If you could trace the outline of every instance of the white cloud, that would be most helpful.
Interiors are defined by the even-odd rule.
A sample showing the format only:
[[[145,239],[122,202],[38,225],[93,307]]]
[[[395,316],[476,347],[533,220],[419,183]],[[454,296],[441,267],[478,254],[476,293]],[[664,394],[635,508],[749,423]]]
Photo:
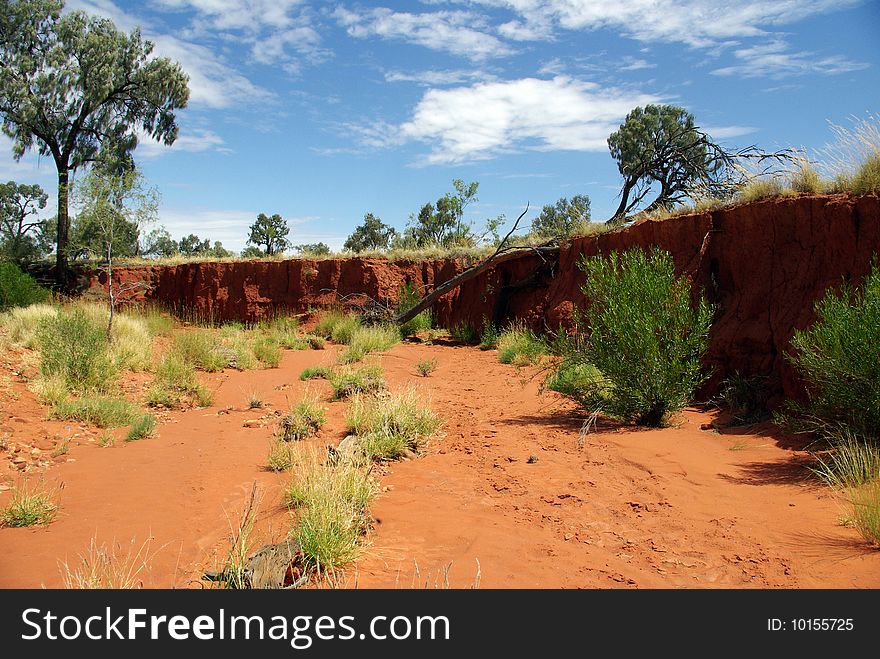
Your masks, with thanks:
[[[475,80],[493,80],[495,76],[476,70],[429,70],[413,73],[406,73],[399,71],[389,71],[385,73],[385,82],[415,82],[427,86],[447,86]]]
[[[154,140],[147,135],[139,134],[139,143],[135,154],[144,158],[156,158],[172,151],[198,152],[213,151],[224,153],[231,153],[231,149],[224,147],[224,139],[212,131],[203,129],[197,129],[181,133],[172,145],[168,146]]]
[[[701,130],[714,139],[722,139],[742,136],[754,133],[758,130],[756,127],[732,125],[731,126],[709,127],[701,127]]]
[[[442,11],[417,14],[404,12],[396,12],[386,8],[354,11],[338,7],[333,14],[340,25],[346,29],[349,35],[358,38],[379,37],[385,39],[401,40],[477,61],[508,55],[514,51],[489,32],[483,19],[477,14],[461,11]]]
[[[631,71],[656,68],[656,64],[651,63],[644,59],[636,58],[629,56],[624,56],[622,59],[622,66],[618,67],[623,71]]]
[[[154,0],[154,4],[164,8],[182,10],[191,10],[206,18],[216,30],[258,30],[263,27],[286,28],[294,25],[296,19],[290,13],[303,5],[303,0]]]
[[[633,107],[659,101],[655,96],[608,88],[562,76],[547,80],[530,78],[508,81],[483,83],[446,90],[431,89],[425,93],[416,107],[410,120],[399,126],[380,124],[360,128],[362,141],[373,146],[390,146],[412,141],[429,142],[431,150],[424,160],[424,164],[454,163],[492,158],[500,153],[527,150],[560,150],[601,151],[607,149],[606,140]]]
[[[735,50],[733,55],[742,63],[713,70],[712,74],[721,76],[738,75],[745,77],[754,77],[767,76],[775,78],[781,78],[793,75],[816,74],[833,75],[867,68],[869,64],[850,60],[838,55],[822,57],[808,51],[788,52],[789,45],[781,40],[774,40],[768,43]]]

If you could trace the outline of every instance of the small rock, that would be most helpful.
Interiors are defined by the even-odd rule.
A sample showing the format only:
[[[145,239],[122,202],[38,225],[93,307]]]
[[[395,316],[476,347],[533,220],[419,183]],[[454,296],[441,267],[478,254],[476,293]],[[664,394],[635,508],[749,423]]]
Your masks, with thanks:
[[[31,455],[34,456],[39,456],[42,452],[39,448],[35,447],[31,450]]]
[[[0,484],[0,491],[7,491],[13,489],[9,486],[4,484]]]
[[[571,540],[574,536],[570,533],[566,533],[564,536],[564,540],[567,541]]]
[[[243,421],[243,427],[250,428],[255,428],[262,427],[263,423],[261,419],[251,419]]]
[[[713,422],[705,422],[707,423],[702,423],[699,428],[704,431],[709,431],[714,430],[716,429]]]
[[[527,464],[533,464],[538,462],[538,456],[534,454],[531,454],[527,460]]]

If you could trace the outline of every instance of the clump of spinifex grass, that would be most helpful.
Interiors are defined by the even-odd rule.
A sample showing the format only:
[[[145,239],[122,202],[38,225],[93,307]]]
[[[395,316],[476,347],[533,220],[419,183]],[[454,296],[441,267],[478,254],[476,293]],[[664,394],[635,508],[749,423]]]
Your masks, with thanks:
[[[295,521],[290,533],[301,549],[306,569],[318,573],[333,573],[358,558],[362,552],[361,540],[370,525],[369,502],[375,490],[368,467],[351,461],[329,462],[324,456],[313,451],[301,451],[291,470],[292,479],[285,493],[285,503],[296,511]]]
[[[400,341],[401,337],[400,332],[397,327],[389,325],[375,325],[373,326],[363,326],[356,329],[352,334],[346,350],[339,355],[339,362],[343,364],[350,364],[360,361],[367,354],[373,352],[381,352],[387,350]]]
[[[125,399],[101,396],[87,396],[72,401],[60,402],[52,407],[49,412],[50,418],[76,420],[92,424],[102,428],[115,428],[131,424],[138,419],[138,407]]]
[[[0,511],[0,527],[22,527],[40,524],[49,524],[56,516],[58,509],[58,490],[48,488],[41,483],[33,484],[27,481],[22,481],[11,491],[11,499],[8,505]]]
[[[326,423],[326,413],[318,398],[306,394],[300,402],[294,406],[290,413],[283,418],[281,424],[281,440],[286,441],[295,441],[304,439],[313,435]]]
[[[299,379],[303,381],[313,379],[325,379],[329,380],[333,369],[323,366],[306,367],[301,373]]]
[[[361,322],[359,316],[338,311],[332,310],[324,313],[318,321],[313,331],[314,334],[341,344],[349,344],[356,330],[361,327]]]
[[[178,353],[172,351],[168,353],[156,370],[156,377],[147,395],[147,403],[152,406],[162,406],[172,408],[177,408],[187,404],[198,406],[206,406],[211,404],[212,394],[205,386],[200,383],[194,366],[181,357]]]
[[[156,417],[148,413],[140,416],[133,423],[126,437],[126,441],[134,441],[147,438],[153,435],[156,425]]]
[[[432,373],[437,367],[438,362],[436,358],[432,359],[419,360],[416,365],[416,370],[421,376],[426,377]]]
[[[379,397],[359,394],[354,396],[346,417],[347,428],[358,437],[357,445],[367,460],[391,460],[398,459],[410,453],[418,453],[423,450],[428,438],[440,427],[440,420],[423,401],[424,395],[414,388]]]
[[[385,387],[385,381],[381,368],[377,365],[367,365],[356,368],[342,368],[331,372],[329,379],[334,392],[334,399],[342,399],[358,393],[367,393],[379,391]]]
[[[548,347],[544,341],[522,323],[515,323],[501,333],[497,338],[498,357],[500,362],[506,364],[512,364],[516,366],[526,366],[539,363],[548,352]]]

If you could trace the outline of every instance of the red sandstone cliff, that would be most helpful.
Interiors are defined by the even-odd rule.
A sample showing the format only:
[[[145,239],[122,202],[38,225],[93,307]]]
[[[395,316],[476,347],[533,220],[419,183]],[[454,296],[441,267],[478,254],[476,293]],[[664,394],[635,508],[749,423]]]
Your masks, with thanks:
[[[794,329],[807,327],[814,319],[813,305],[829,286],[860,279],[869,271],[872,255],[880,253],[880,200],[877,196],[854,197],[835,195],[775,199],[693,215],[637,223],[627,229],[575,240],[561,249],[558,258],[545,260],[528,254],[490,270],[443,297],[434,307],[435,318],[444,327],[467,322],[479,329],[486,318],[501,323],[520,317],[537,327],[555,328],[570,321],[572,307],[585,303],[580,290],[584,278],[576,263],[582,256],[656,245],[672,253],[679,271],[688,275],[718,308],[706,363],[713,368],[713,377],[703,394],[713,393],[722,379],[732,374],[770,376],[777,392],[798,396],[800,384],[784,356]],[[147,281],[151,286],[145,297],[218,320],[254,320],[281,308],[297,310],[333,303],[340,296],[362,293],[376,300],[395,300],[401,284],[409,280],[427,291],[465,269],[463,263],[451,259],[426,262],[390,262],[383,259],[352,258],[343,260],[209,263],[114,269],[114,275],[120,282]],[[104,277],[94,278],[91,287],[106,286]]]

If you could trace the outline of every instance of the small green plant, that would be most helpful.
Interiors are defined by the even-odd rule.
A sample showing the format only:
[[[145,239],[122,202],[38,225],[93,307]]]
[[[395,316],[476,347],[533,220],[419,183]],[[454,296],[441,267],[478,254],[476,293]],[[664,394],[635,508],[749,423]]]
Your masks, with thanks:
[[[880,341],[880,269],[875,259],[870,271],[861,286],[854,288],[846,283],[838,290],[830,289],[815,305],[816,322],[808,329],[795,331],[791,344],[794,351],[787,356],[793,363],[806,382],[809,401],[806,406],[790,404],[789,409],[814,419],[816,425],[841,424],[865,435],[880,436],[880,357],[876,351]]]
[[[37,348],[37,340],[40,329],[58,314],[58,308],[49,304],[34,304],[29,306],[13,308],[2,316],[3,323],[8,331],[10,340],[27,348]]]
[[[449,329],[449,336],[454,340],[458,342],[470,345],[479,343],[480,339],[479,335],[472,325],[466,322],[462,322],[455,325]]]
[[[18,307],[25,307],[33,304],[44,303],[50,300],[51,292],[42,287],[29,275],[23,272],[13,263],[6,261],[0,261],[0,311]]]
[[[816,464],[811,470],[830,486],[839,490],[846,490],[859,487],[875,480],[880,480],[880,442],[875,439],[863,437],[844,426],[840,426],[831,432],[827,438],[830,445],[830,450],[814,453]]]
[[[282,440],[287,442],[301,440],[314,435],[326,422],[326,413],[319,400],[307,394],[281,421],[281,430],[280,435]]]
[[[314,334],[341,344],[348,344],[357,329],[362,325],[359,317],[353,314],[347,314],[340,311],[331,310],[323,314],[314,328]]]
[[[103,428],[116,428],[132,424],[137,419],[138,407],[125,399],[100,396],[92,396],[57,404],[49,410],[49,418],[77,420]]]
[[[50,456],[53,458],[59,457],[68,453],[70,449],[70,437],[63,440],[51,451]]]
[[[607,392],[603,387],[603,377],[596,367],[591,364],[570,359],[564,359],[555,370],[551,372],[544,382],[544,387],[557,392],[577,402],[583,406],[589,406],[592,397],[596,395],[598,389],[603,395]]]
[[[306,334],[303,338],[307,341],[308,345],[311,349],[318,350],[324,350],[326,345],[326,338],[312,334]]]
[[[39,524],[49,524],[56,516],[58,509],[58,490],[48,489],[41,483],[35,485],[23,480],[12,490],[10,503],[4,508],[0,510],[0,527],[24,527]]]
[[[764,376],[745,377],[736,373],[722,383],[719,400],[719,404],[731,414],[735,423],[745,425],[756,423],[769,417],[767,408],[768,392],[768,378]]]
[[[880,480],[874,480],[851,491],[848,496],[848,500],[851,506],[849,521],[868,543],[875,547],[880,547]]]
[[[47,319],[37,332],[37,343],[41,357],[40,366],[41,374],[45,376],[58,376],[64,380],[69,390],[79,392],[96,391],[107,391],[115,380],[116,368],[111,357],[105,328],[92,320],[82,308],[75,307]]]
[[[184,361],[193,364],[196,368],[209,372],[214,372],[226,368],[229,364],[228,356],[218,349],[218,344],[211,332],[202,330],[183,332],[175,335],[171,352],[177,355]]]
[[[277,368],[281,360],[281,350],[279,344],[266,337],[260,337],[253,342],[253,353],[258,360],[268,368]]]
[[[582,290],[589,303],[583,315],[576,314],[577,335],[567,344],[562,340],[565,364],[592,364],[600,375],[593,383],[580,391],[580,403],[591,412],[600,411],[610,417],[647,426],[663,425],[669,414],[684,407],[697,387],[705,378],[701,368],[701,358],[707,347],[713,309],[702,297],[695,309],[691,305],[690,281],[683,277],[677,277],[671,255],[655,247],[648,253],[636,248],[619,254],[581,259],[579,266],[587,275]]]
[[[330,383],[334,392],[334,399],[341,399],[346,398],[356,393],[369,393],[379,391],[385,387],[385,381],[381,368],[376,365],[369,365],[356,368],[343,368],[330,373]]]
[[[358,443],[366,458],[370,460],[392,460],[400,458],[408,451],[417,453],[422,451],[427,439],[436,431],[440,424],[440,420],[422,400],[423,396],[415,388],[385,396],[355,395],[346,417],[347,428],[359,437]]]
[[[339,362],[343,364],[350,364],[360,361],[367,353],[386,351],[400,341],[401,334],[397,327],[389,325],[361,326],[355,330],[350,339],[347,349],[340,354]]]
[[[313,379],[330,379],[332,370],[323,366],[306,367],[300,374],[299,379],[303,381]]]
[[[126,436],[126,441],[134,441],[144,439],[150,437],[154,433],[156,425],[156,419],[154,415],[148,413],[140,416],[135,420]]]
[[[278,436],[273,436],[270,441],[269,452],[267,459],[267,465],[270,470],[277,472],[281,472],[290,470],[294,463],[297,453],[292,443]]]
[[[497,348],[499,336],[499,332],[495,325],[486,319],[484,319],[483,331],[480,338],[479,348],[482,350],[489,350]]]
[[[736,201],[744,203],[749,203],[765,199],[782,195],[784,189],[782,183],[776,178],[758,178],[750,181],[736,193]]]
[[[431,329],[433,323],[430,309],[421,312],[412,319],[400,326],[400,333],[404,338],[414,336],[424,331]],[[397,312],[399,314],[405,312],[415,306],[421,299],[420,293],[416,288],[415,283],[410,281],[401,286],[398,297]]]
[[[193,365],[185,360],[177,353],[172,351],[167,354],[156,370],[156,376],[152,385],[147,394],[147,404],[153,406],[162,406],[172,408],[179,408],[186,402],[198,406],[206,406],[211,404],[212,400],[211,392],[199,382],[197,374]]]
[[[66,380],[62,375],[55,374],[53,375],[40,375],[30,381],[28,385],[30,390],[36,395],[40,402],[51,407],[65,402],[69,399],[70,394]]]
[[[516,366],[526,366],[540,363],[549,351],[546,342],[539,337],[522,323],[515,323],[499,334],[497,342],[498,356],[500,362],[506,364],[512,364]]]
[[[432,359],[419,360],[416,365],[416,370],[421,376],[426,377],[436,370],[438,363],[436,358]]]
[[[113,435],[108,432],[104,432],[106,433],[101,434],[97,442],[98,446],[102,448],[111,447],[115,445],[115,439]]]
[[[248,396],[247,403],[248,409],[262,409],[264,406],[264,401],[257,391],[252,391]]]

